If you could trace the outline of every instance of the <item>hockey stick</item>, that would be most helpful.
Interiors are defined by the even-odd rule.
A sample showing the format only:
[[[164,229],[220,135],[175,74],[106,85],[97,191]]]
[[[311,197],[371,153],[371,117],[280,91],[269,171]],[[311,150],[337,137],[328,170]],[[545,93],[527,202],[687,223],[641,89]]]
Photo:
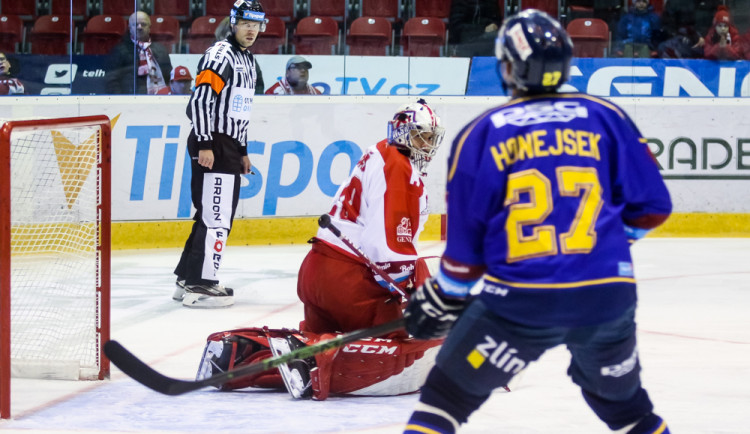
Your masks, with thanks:
[[[403,299],[407,298],[405,292],[401,289],[393,278],[379,268],[375,263],[371,261],[361,249],[354,245],[352,241],[342,234],[340,230],[331,222],[331,218],[327,213],[320,216],[318,222],[319,226],[330,231],[356,254],[362,259],[363,259],[370,269],[387,282],[392,291],[397,292]]]
[[[296,349],[286,354],[262,360],[258,362],[229,371],[220,373],[202,380],[189,381],[168,377],[156,371],[138,358],[116,341],[110,340],[104,344],[104,352],[110,360],[114,364],[127,375],[141,384],[159,393],[172,396],[180,395],[210,386],[218,386],[232,380],[252,375],[272,369],[296,359],[305,359],[326,351],[341,347],[347,344],[361,339],[380,336],[403,328],[405,324],[404,318],[396,320],[368,328],[358,330],[307,346]]]

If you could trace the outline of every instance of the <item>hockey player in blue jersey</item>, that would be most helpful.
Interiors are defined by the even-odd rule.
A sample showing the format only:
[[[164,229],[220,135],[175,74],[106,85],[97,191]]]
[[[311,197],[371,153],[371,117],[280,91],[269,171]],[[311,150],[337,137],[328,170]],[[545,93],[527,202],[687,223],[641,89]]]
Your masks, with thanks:
[[[556,93],[568,78],[573,44],[561,25],[545,13],[528,9],[506,20],[495,43],[499,74],[512,95],[510,102],[485,112],[463,128],[454,141],[448,162],[447,199],[447,241],[439,272],[419,288],[405,311],[408,332],[420,339],[447,337],[405,430],[410,433],[453,433],[491,394],[546,351],[563,343],[572,355],[568,374],[580,388],[587,404],[609,428],[618,432],[664,434],[670,432],[641,385],[635,321],[636,287],[629,243],[664,222],[671,212],[670,196],[640,131],[620,108],[605,100],[580,93]],[[481,294],[469,298],[469,291],[481,279]]]

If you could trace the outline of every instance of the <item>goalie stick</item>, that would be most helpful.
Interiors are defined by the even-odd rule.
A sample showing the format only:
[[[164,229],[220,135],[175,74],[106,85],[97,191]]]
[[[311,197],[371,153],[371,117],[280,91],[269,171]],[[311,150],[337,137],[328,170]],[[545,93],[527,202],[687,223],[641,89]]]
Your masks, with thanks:
[[[367,257],[365,253],[350,240],[331,222],[331,217],[327,214],[322,214],[318,220],[319,226],[330,231],[356,254],[362,259],[363,259],[370,269],[387,282],[391,290],[399,294],[404,299],[406,299],[406,294],[398,285],[393,278],[383,271],[371,260]]]
[[[380,336],[404,328],[405,320],[401,318],[390,322],[340,335],[336,337],[294,350],[289,353],[270,358],[233,370],[214,375],[206,379],[189,381],[168,377],[158,372],[134,355],[118,342],[112,339],[104,344],[104,353],[115,365],[127,375],[141,384],[159,393],[172,396],[180,395],[210,386],[218,386],[232,380],[252,375],[269,370],[296,359],[305,359],[326,351],[344,346],[349,343],[366,338]]]

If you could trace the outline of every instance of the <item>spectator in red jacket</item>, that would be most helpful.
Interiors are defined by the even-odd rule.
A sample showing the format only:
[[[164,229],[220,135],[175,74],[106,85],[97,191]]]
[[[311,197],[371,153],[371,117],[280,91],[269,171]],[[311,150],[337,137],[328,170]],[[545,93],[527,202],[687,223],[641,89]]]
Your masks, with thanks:
[[[742,58],[742,48],[738,31],[732,22],[728,9],[724,6],[719,6],[714,18],[712,27],[708,32],[705,39],[704,58],[712,60],[738,60]]]
[[[11,71],[12,67],[5,53],[0,52],[0,95],[22,95],[25,93],[23,84],[15,76]]]

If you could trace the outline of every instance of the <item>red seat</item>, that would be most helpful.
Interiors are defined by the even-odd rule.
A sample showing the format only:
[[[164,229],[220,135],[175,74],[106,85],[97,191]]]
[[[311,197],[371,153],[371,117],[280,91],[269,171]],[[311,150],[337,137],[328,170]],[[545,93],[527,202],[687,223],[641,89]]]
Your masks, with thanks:
[[[450,15],[451,0],[414,0],[414,17],[434,17],[439,18],[444,21],[447,21]]]
[[[191,5],[191,0],[153,0],[153,16],[169,16],[179,22],[185,22],[192,16]],[[152,27],[154,20],[152,15]]]
[[[0,50],[4,53],[14,53],[23,51],[23,47],[21,47],[24,37],[24,29],[23,22],[19,16],[15,15],[8,15],[4,14],[0,16]]]
[[[195,19],[191,25],[188,38],[189,44],[188,54],[203,54],[216,40],[215,33],[216,29],[224,17],[222,16],[203,16]]]
[[[65,16],[72,14],[73,21],[84,21],[89,19],[88,0],[50,0],[50,14]],[[71,2],[72,4],[72,11],[71,8]]]
[[[389,50],[392,40],[392,26],[386,17],[359,17],[352,22],[347,39],[347,43],[349,50],[349,55],[371,55],[384,56],[389,54]]]
[[[320,16],[331,17],[338,23],[343,23],[348,16],[348,0],[308,0],[308,16]]]
[[[258,37],[253,45],[252,44],[251,51],[255,54],[282,54],[282,46],[286,45],[286,29],[285,24],[281,18],[267,15],[266,17],[268,20],[265,31],[258,34]]]
[[[441,55],[441,49],[445,46],[446,32],[445,24],[440,18],[432,17],[413,17],[405,23],[402,33],[401,44],[404,55],[409,56],[435,57]]]
[[[601,19],[593,18],[578,18],[571,21],[566,28],[574,44],[573,54],[577,57],[592,57],[597,58],[606,57],[609,48],[610,38],[609,29],[607,23]]]
[[[360,0],[360,16],[365,17],[383,17],[388,18],[389,21],[394,22],[399,22],[401,19],[401,0]]]
[[[35,0],[4,0],[0,2],[0,14],[7,15],[17,15],[25,22],[30,22],[36,20],[38,16],[37,1]]]
[[[83,32],[83,54],[92,55],[99,55],[108,54],[114,46],[120,42],[123,36],[128,29],[126,22],[121,15],[97,15],[88,20]]]
[[[277,17],[286,22],[293,22],[296,18],[296,4],[295,0],[262,0],[262,4],[267,17]]]
[[[68,55],[71,41],[70,20],[70,16],[50,15],[41,16],[35,21],[30,33],[31,54]]]
[[[128,17],[138,10],[140,9],[136,8],[133,0],[100,0],[100,13],[103,15],[115,15],[126,16]]]
[[[521,0],[521,10],[532,9],[536,9],[544,12],[557,19],[559,15],[558,6],[558,0]]]
[[[325,16],[310,16],[301,19],[298,23],[294,33],[294,45],[296,54],[308,54],[312,55],[316,54],[327,55],[336,54],[338,42],[338,26],[336,22],[333,18]]]
[[[229,16],[232,7],[236,0],[204,0],[200,3],[204,3],[204,9],[205,15],[222,16],[220,17]],[[261,3],[265,9],[265,2],[261,1]]]
[[[151,15],[151,22],[150,35],[152,41],[160,43],[169,49],[171,53],[179,53],[180,35],[180,24],[177,18],[171,16],[155,15]]]

